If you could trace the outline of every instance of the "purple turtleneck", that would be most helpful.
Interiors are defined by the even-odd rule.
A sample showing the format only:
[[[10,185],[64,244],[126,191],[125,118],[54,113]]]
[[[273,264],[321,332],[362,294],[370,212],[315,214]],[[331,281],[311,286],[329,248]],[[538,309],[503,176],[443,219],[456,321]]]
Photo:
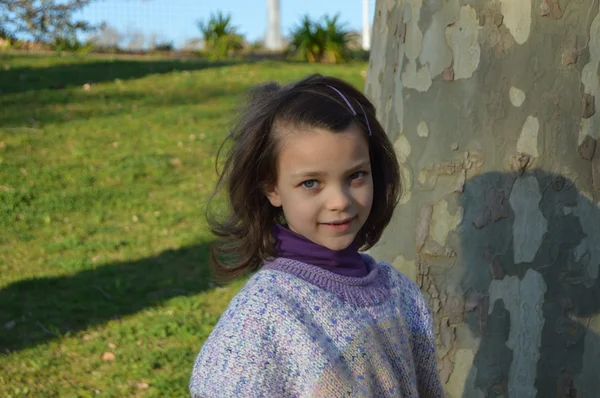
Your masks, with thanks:
[[[278,224],[273,228],[273,235],[277,242],[276,247],[277,253],[277,257],[286,258],[307,264],[313,265],[336,274],[348,277],[365,277],[369,272],[368,268],[364,260],[358,251],[358,245],[354,242],[346,248],[341,250],[332,250],[313,242],[306,238]]]

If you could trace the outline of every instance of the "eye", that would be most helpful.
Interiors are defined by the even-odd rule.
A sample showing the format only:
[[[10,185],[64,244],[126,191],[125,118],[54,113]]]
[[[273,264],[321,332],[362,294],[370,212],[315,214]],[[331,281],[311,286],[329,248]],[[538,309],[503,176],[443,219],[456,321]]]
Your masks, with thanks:
[[[313,179],[314,180],[308,180],[301,183],[302,186],[307,189],[313,189],[317,187],[318,183],[317,181]]]
[[[359,179],[366,176],[367,174],[366,172],[362,171],[359,171],[352,173],[349,177],[350,180],[354,180]]]

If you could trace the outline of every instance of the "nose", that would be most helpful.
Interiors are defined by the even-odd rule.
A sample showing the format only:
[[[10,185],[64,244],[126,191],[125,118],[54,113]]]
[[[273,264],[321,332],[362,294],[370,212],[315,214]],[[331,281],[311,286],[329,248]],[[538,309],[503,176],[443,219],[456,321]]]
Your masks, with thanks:
[[[350,206],[352,202],[349,187],[341,187],[330,187],[327,197],[326,202],[326,208],[331,211],[340,211],[347,210]]]

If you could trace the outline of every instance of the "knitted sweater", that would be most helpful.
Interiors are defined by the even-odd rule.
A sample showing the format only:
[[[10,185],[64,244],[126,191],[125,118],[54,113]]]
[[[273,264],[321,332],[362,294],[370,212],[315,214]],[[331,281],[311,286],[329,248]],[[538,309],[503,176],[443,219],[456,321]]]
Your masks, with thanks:
[[[368,275],[361,278],[338,275],[315,266],[283,258],[277,258],[258,271],[234,298],[205,343],[195,362],[190,383],[190,393],[195,397],[444,397],[438,373],[431,315],[425,298],[415,284],[388,264],[375,262],[370,256],[363,255],[369,269]]]

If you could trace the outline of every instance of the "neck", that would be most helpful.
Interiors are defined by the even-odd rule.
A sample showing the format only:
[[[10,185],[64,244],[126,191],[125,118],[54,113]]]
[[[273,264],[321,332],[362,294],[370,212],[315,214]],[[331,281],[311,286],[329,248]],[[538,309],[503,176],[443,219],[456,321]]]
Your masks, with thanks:
[[[367,266],[358,251],[358,245],[354,242],[346,248],[341,250],[332,250],[309,240],[303,236],[296,233],[281,225],[277,224],[273,229],[273,234],[277,242],[276,247],[278,257],[286,258],[313,265],[334,273],[345,276],[354,277],[364,277],[368,272]]]

